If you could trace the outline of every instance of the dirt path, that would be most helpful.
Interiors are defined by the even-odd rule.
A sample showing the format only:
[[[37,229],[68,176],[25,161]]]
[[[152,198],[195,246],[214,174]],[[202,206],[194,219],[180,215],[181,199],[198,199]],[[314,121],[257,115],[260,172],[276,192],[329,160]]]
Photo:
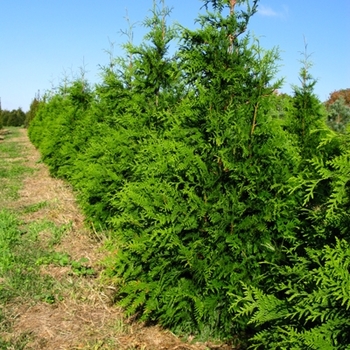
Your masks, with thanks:
[[[11,334],[7,334],[8,338],[19,337],[24,334],[30,334],[30,340],[25,349],[44,349],[48,350],[79,349],[141,349],[145,350],[156,349],[190,350],[218,349],[219,347],[206,344],[186,344],[182,342],[171,333],[164,331],[157,327],[145,327],[140,324],[130,323],[125,320],[121,311],[111,303],[110,296],[114,287],[102,285],[98,276],[91,278],[72,276],[67,267],[48,265],[42,268],[42,273],[51,275],[62,287],[63,299],[52,304],[37,301],[23,304],[14,303],[11,307],[11,312],[13,319]],[[23,187],[20,192],[19,199],[9,204],[12,208],[21,212],[21,208],[45,203],[42,208],[34,212],[22,214],[21,218],[26,226],[37,220],[49,220],[58,225],[72,225],[55,249],[59,251],[68,253],[75,261],[85,257],[91,267],[99,273],[101,269],[99,262],[103,256],[101,252],[101,238],[85,228],[84,223],[84,218],[77,205],[71,188],[62,181],[51,177],[46,166],[40,162],[40,155],[29,141],[25,129],[21,129],[19,137],[6,141],[20,143],[25,150],[23,161],[27,166],[35,169],[32,175],[25,178]]]

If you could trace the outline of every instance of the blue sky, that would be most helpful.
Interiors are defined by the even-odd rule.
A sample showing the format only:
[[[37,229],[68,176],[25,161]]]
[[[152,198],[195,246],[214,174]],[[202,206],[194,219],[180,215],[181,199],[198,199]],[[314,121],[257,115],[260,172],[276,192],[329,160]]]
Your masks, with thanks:
[[[139,43],[145,33],[141,23],[149,13],[148,9],[152,7],[152,0],[0,0],[0,96],[3,109],[16,109],[20,106],[24,111],[28,110],[31,101],[39,90],[41,94],[61,83],[64,77],[75,78],[83,67],[91,84],[99,82],[100,67],[108,63],[109,57],[106,51],[110,49],[110,43],[114,43],[113,55],[117,56],[124,55],[120,45],[126,41],[126,37],[120,34],[120,30],[125,30],[129,27],[124,17],[129,17],[131,23],[135,23],[134,34],[135,44]],[[301,54],[304,49],[304,37],[307,43],[313,66],[311,73],[318,81],[315,91],[321,101],[325,101],[331,92],[343,88],[350,88],[350,0],[260,0],[259,11],[253,18],[249,30],[260,39],[261,46],[268,49],[277,46],[281,51],[281,57],[279,77],[284,77],[285,81],[282,92],[292,93],[291,84],[298,84]],[[194,28],[194,22],[203,3],[199,0],[166,0],[166,4],[173,9],[169,22],[177,22],[189,28]]]

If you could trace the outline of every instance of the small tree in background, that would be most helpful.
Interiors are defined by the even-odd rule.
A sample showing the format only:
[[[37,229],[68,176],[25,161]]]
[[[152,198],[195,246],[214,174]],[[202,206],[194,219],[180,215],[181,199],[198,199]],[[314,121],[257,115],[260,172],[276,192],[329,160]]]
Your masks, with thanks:
[[[26,113],[24,124],[25,127],[28,128],[30,123],[34,118],[39,109],[41,101],[40,94],[38,93],[31,102],[29,110]]]
[[[337,90],[331,93],[328,99],[325,103],[326,107],[328,108],[335,102],[339,99],[342,98],[344,99],[346,105],[350,107],[350,88],[346,89],[343,89]]]
[[[310,60],[310,56],[307,51],[307,44],[305,44],[305,49],[302,55],[304,56],[301,62],[302,66],[300,70],[299,79],[302,86],[293,86],[294,91],[293,98],[294,111],[290,115],[290,130],[292,134],[296,136],[303,160],[309,159],[317,149],[317,146],[321,137],[322,131],[325,127],[325,109],[317,97],[314,92],[314,88],[317,82],[313,77],[310,72],[313,63]],[[300,165],[303,167],[305,163]]]
[[[347,126],[349,124],[350,118],[350,104],[346,104],[345,98],[341,97],[340,97],[333,103],[328,106],[328,110],[327,123],[334,131],[343,133],[346,132]]]

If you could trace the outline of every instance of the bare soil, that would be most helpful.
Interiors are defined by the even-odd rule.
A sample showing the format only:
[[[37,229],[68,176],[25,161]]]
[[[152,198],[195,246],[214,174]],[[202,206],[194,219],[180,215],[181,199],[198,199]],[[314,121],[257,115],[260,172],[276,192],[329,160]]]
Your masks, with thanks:
[[[30,339],[25,349],[46,350],[81,349],[116,349],[127,350],[136,349],[151,350],[155,349],[190,350],[221,349],[232,349],[232,347],[215,345],[207,343],[191,343],[183,341],[168,331],[164,330],[157,326],[147,327],[143,324],[131,321],[125,318],[121,309],[112,304],[111,297],[115,287],[102,284],[98,275],[91,278],[72,276],[68,268],[50,265],[41,267],[43,274],[50,274],[62,287],[63,298],[52,304],[35,301],[25,302],[17,301],[7,306],[7,315],[12,325],[10,334],[0,334],[6,340],[15,340],[27,335]],[[57,251],[68,253],[75,261],[83,257],[89,259],[89,264],[100,274],[102,269],[100,262],[106,252],[102,250],[103,238],[84,226],[84,217],[78,207],[72,189],[62,180],[51,177],[47,168],[40,160],[40,154],[30,142],[25,129],[20,129],[20,136],[6,141],[11,142],[21,143],[25,150],[23,158],[23,163],[36,170],[25,178],[18,200],[7,204],[22,214],[23,225],[27,225],[34,221],[46,219],[59,225],[68,224],[72,227],[55,247]],[[47,203],[42,208],[34,212],[25,212],[23,208],[43,202]],[[41,238],[45,241],[45,235]]]

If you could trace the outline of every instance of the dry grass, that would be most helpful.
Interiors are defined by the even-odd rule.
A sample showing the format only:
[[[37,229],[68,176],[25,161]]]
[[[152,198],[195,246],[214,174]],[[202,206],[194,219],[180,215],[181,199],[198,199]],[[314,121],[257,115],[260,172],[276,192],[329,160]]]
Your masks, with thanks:
[[[27,341],[26,349],[44,350],[83,349],[114,349],[129,350],[136,349],[151,350],[155,349],[190,350],[221,349],[233,349],[229,347],[198,343],[194,344],[183,342],[171,333],[156,326],[148,327],[142,324],[125,319],[121,309],[112,304],[110,294],[114,292],[112,287],[102,285],[99,281],[98,276],[91,278],[73,275],[67,266],[57,266],[52,264],[41,266],[41,273],[52,276],[59,287],[60,298],[52,304],[41,302],[28,301],[19,299],[6,306],[6,318],[11,324],[11,331],[5,334],[0,334],[5,340],[10,341],[26,337]],[[51,177],[45,165],[40,162],[40,155],[28,140],[26,130],[22,129],[19,137],[11,139],[11,142],[21,143],[26,151],[23,160],[27,166],[36,169],[34,173],[26,177],[18,199],[10,203],[11,208],[21,213],[21,218],[24,226],[42,220],[49,220],[58,225],[72,225],[54,248],[56,251],[67,253],[75,260],[85,257],[96,272],[101,270],[99,262],[103,256],[101,249],[101,240],[97,240],[95,235],[84,226],[84,218],[77,205],[71,188],[62,181]],[[44,233],[41,237],[43,245],[47,238]]]

